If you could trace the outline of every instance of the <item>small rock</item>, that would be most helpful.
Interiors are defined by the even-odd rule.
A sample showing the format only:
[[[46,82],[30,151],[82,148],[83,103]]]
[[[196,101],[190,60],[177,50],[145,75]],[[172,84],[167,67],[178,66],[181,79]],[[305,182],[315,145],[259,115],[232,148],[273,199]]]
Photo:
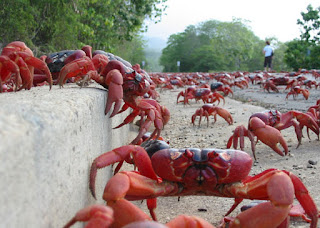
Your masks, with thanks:
[[[308,163],[307,168],[313,168],[313,165],[309,164]]]
[[[207,212],[207,209],[203,208],[198,208],[198,211],[201,212]]]
[[[297,164],[293,165],[293,168],[298,170],[299,169],[303,169],[303,166],[301,165],[295,165]]]
[[[317,161],[311,160],[309,160],[308,163],[312,165],[316,165],[317,163]]]

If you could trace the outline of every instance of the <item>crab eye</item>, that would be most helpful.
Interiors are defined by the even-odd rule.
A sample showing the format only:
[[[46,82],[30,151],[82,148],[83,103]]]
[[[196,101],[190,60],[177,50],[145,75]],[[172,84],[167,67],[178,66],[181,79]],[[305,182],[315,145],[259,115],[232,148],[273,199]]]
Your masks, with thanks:
[[[272,110],[270,111],[273,116],[277,116],[277,110]]]
[[[192,158],[193,157],[193,153],[188,149],[185,149],[185,154],[187,157]]]
[[[140,74],[136,73],[135,78],[136,81],[140,82],[142,80],[142,76]]]
[[[149,87],[150,85],[150,84],[147,80],[143,80],[145,81],[145,87]]]

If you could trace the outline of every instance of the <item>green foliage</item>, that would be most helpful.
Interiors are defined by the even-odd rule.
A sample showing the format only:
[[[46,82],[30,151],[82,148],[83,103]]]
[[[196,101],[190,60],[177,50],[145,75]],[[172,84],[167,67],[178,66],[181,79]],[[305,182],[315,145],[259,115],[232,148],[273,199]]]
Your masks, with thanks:
[[[3,45],[16,40],[24,41],[28,46],[34,50],[36,55],[49,52],[58,51],[66,49],[78,49],[87,44],[91,45],[94,49],[100,49],[111,52],[115,51],[124,52],[119,50],[125,46],[129,47],[128,42],[133,40],[133,44],[140,53],[136,55],[141,57],[142,42],[137,42],[137,40],[142,38],[136,36],[143,27],[143,23],[146,18],[157,20],[165,9],[164,3],[168,0],[133,0],[129,1],[125,0],[79,0],[75,1],[65,0],[13,0],[2,0],[0,3],[0,14],[1,38],[0,43]],[[137,45],[140,45],[138,49]]]
[[[300,40],[296,39],[287,43],[287,49],[284,55],[284,59],[287,65],[297,71],[299,68],[310,69],[320,69],[320,49],[319,45],[320,37],[320,6],[316,9],[309,5],[306,13],[301,12],[302,20],[298,19],[297,24],[302,26],[302,32],[300,36]]]
[[[164,71],[175,71],[179,70],[184,72],[191,71],[218,71],[225,70],[229,71],[240,70],[245,71],[247,70],[252,71],[262,67],[263,56],[261,52],[263,44],[244,23],[241,19],[235,19],[231,22],[222,22],[215,20],[211,20],[201,23],[197,26],[188,26],[184,32],[171,35],[169,38],[167,47],[163,49],[162,55],[160,59],[160,64],[164,66]],[[178,69],[176,64],[179,60],[182,66]]]
[[[124,59],[128,61],[133,65],[137,64],[138,63],[141,65],[142,60],[145,58],[144,53],[144,42],[141,36],[136,36],[130,41],[122,41],[117,45],[115,45],[116,47],[112,53],[119,56]]]
[[[298,19],[297,24],[302,26],[303,31],[301,35],[300,36],[301,40],[308,42],[318,43],[320,39],[320,14],[319,16],[320,11],[320,7],[319,7],[315,9],[310,5],[307,6],[307,13],[301,12],[302,20]]]
[[[302,40],[300,40],[296,39],[287,43],[287,50],[286,50],[284,58],[285,58],[285,62],[296,71],[301,68],[308,69],[316,69],[320,68],[320,61],[319,63],[320,55],[320,51],[319,53],[320,48],[319,45],[316,45],[313,43]]]

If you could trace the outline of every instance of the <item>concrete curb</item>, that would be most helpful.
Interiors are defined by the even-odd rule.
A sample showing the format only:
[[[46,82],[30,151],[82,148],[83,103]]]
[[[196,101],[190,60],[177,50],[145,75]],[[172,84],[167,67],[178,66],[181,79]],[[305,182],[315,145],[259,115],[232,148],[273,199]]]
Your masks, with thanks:
[[[89,169],[94,158],[102,153],[130,142],[129,135],[129,126],[126,125],[118,129],[111,129],[123,121],[128,112],[116,116],[111,119],[104,115],[107,91],[95,83],[89,87],[80,89],[77,85],[68,85],[61,89],[54,85],[50,92],[47,86],[33,88],[28,91],[22,91],[15,93],[0,93],[0,167],[1,206],[0,210],[1,222],[4,227],[61,227],[81,208],[96,203],[104,203],[101,198],[105,184],[110,175],[110,168],[98,172],[96,185],[98,201],[94,200],[89,191],[88,186]]]

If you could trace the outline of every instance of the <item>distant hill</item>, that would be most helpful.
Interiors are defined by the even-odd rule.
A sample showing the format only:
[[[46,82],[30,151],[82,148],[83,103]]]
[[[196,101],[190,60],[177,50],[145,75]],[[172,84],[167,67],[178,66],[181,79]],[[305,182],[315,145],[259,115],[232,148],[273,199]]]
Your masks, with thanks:
[[[159,60],[162,53],[162,49],[166,47],[166,40],[163,39],[158,37],[144,37],[144,38],[147,42],[145,49],[145,54],[147,59],[145,69],[150,72],[161,72],[163,67],[160,65]]]
[[[147,42],[146,49],[160,50],[160,51],[164,48],[166,47],[166,40],[162,38],[156,37],[144,37],[144,38]]]

